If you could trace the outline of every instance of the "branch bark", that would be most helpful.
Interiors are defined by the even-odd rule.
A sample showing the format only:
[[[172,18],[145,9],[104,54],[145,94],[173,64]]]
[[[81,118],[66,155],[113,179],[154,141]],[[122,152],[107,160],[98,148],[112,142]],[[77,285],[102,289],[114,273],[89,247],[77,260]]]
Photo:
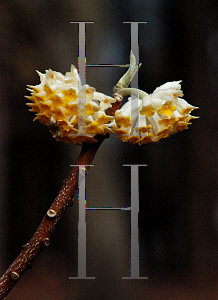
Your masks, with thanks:
[[[74,166],[69,176],[62,184],[61,190],[44,217],[41,223],[33,236],[30,241],[26,245],[22,246],[21,252],[15,260],[0,279],[0,300],[4,299],[19,280],[28,268],[30,268],[34,260],[45,247],[49,245],[51,235],[56,227],[57,224],[66,209],[73,205],[73,199],[74,195],[78,188],[78,167]],[[91,144],[83,143],[81,151],[76,164],[79,165],[84,165],[91,164],[99,147],[108,135],[96,136],[98,142]],[[85,168],[87,173],[89,168],[87,165]]]
[[[0,300],[4,299],[16,284],[27,269],[31,267],[34,260],[45,247],[49,246],[50,241],[50,237],[56,227],[57,224],[66,209],[73,205],[73,197],[78,188],[78,167],[75,166],[66,180],[62,184],[61,190],[44,217],[41,223],[29,243],[23,246],[21,252],[0,279]],[[88,165],[91,164],[101,144],[110,135],[98,135],[94,137],[99,141],[93,144],[83,143],[81,151],[77,161],[76,165]],[[106,114],[113,116],[116,110],[120,108],[122,100],[122,96],[115,94],[113,95],[117,102],[112,103],[112,107],[107,110]],[[89,168],[88,166],[85,167],[87,173]]]

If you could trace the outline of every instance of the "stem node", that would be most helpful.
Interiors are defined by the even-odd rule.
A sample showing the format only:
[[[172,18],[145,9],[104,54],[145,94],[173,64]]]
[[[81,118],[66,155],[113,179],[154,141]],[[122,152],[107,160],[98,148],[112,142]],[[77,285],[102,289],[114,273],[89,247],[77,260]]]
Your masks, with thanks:
[[[50,209],[47,211],[47,216],[51,218],[54,218],[57,214],[54,210]]]
[[[17,272],[12,271],[11,274],[11,278],[16,281],[18,280],[20,276],[19,275]]]

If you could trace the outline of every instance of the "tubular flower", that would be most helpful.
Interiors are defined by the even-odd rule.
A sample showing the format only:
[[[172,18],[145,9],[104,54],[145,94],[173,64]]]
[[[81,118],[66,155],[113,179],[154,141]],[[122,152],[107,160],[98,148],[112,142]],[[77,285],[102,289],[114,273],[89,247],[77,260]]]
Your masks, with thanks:
[[[134,96],[118,110],[115,112],[115,119],[116,125],[113,130],[122,141],[140,145],[149,142],[157,142],[161,139],[180,131],[187,129],[191,119],[195,119],[196,117],[189,115],[192,110],[198,108],[191,105],[183,99],[178,98],[183,96],[181,89],[180,81],[176,81],[174,82],[168,82],[155,89],[153,93],[149,95],[142,91],[131,89],[131,94],[139,95],[139,98]],[[122,93],[127,92],[123,88]]]
[[[116,100],[101,93],[96,92],[95,88],[85,85],[81,86],[81,82],[76,68],[72,64],[71,69],[72,70],[64,75],[59,72],[52,71],[51,69],[47,70],[45,74],[38,72],[41,83],[36,86],[29,86],[28,90],[31,92],[31,96],[27,96],[25,97],[33,102],[31,103],[27,103],[31,111],[37,113],[33,121],[37,120],[44,125],[48,126],[53,136],[56,140],[79,145],[83,142],[91,143],[96,142],[95,135],[100,134],[112,133],[109,122],[113,121],[113,117],[107,116],[104,111]]]
[[[155,89],[151,95],[141,90],[133,88],[128,88],[131,81],[141,65],[137,65],[135,57],[131,51],[130,56],[130,66],[127,71],[120,79],[113,90],[114,94],[113,98],[101,93],[97,92],[94,87],[87,85],[82,85],[79,75],[75,66],[71,65],[71,71],[64,75],[59,72],[48,70],[43,74],[37,71],[40,78],[40,84],[35,86],[27,86],[32,95],[25,97],[33,102],[27,104],[32,112],[36,113],[34,120],[39,120],[40,123],[49,127],[51,133],[56,140],[79,145],[83,142],[92,143],[96,142],[95,136],[99,134],[110,134],[115,133],[122,141],[140,145],[150,142],[157,142],[161,139],[188,128],[191,120],[198,118],[190,115],[191,111],[197,108],[191,105],[183,99],[183,93],[181,89],[181,81],[168,82]],[[119,109],[115,111],[116,107],[120,107],[123,97],[131,95],[126,103]],[[106,110],[112,108],[114,116],[110,116],[106,114]]]

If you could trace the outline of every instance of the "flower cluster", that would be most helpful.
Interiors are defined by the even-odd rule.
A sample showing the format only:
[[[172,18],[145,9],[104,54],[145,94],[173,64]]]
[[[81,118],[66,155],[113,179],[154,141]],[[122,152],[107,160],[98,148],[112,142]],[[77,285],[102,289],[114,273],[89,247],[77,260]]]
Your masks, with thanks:
[[[98,92],[94,88],[87,85],[82,86],[79,75],[75,66],[71,65],[71,71],[66,73],[66,75],[48,69],[45,74],[39,73],[41,84],[34,86],[28,86],[32,96],[25,96],[33,103],[27,103],[31,111],[36,113],[35,121],[36,120],[49,127],[51,133],[56,140],[79,145],[83,142],[92,143],[96,142],[95,136],[98,134],[116,133],[122,141],[140,145],[149,142],[156,142],[173,134],[186,129],[192,119],[198,118],[190,115],[191,110],[198,108],[189,104],[182,98],[183,94],[181,90],[181,81],[168,82],[155,89],[153,93],[149,94],[140,90],[128,87],[135,73],[137,72],[140,65],[136,65],[136,59],[131,51],[130,58],[130,67],[118,82],[114,89],[114,98]],[[112,107],[112,104],[123,99],[126,95],[132,95],[126,103],[120,109],[116,109],[114,117],[106,114],[108,108]]]
[[[179,98],[183,96],[181,89],[180,81],[176,81],[174,82],[168,82],[155,89],[155,91],[150,95],[142,91],[131,89],[133,94],[138,94],[138,97],[130,97],[128,102],[119,110],[116,111],[115,116],[115,120],[118,128],[114,129],[114,131],[123,142],[137,143],[140,145],[149,142],[156,142],[173,134],[186,129],[189,124],[191,119],[195,119],[196,117],[190,115],[190,112],[197,107],[192,106],[183,99]]]
[[[41,83],[36,86],[28,86],[32,96],[27,96],[25,97],[33,102],[27,104],[31,109],[31,111],[37,113],[34,121],[37,120],[44,125],[48,126],[53,136],[56,140],[79,145],[83,142],[87,142],[92,143],[98,141],[93,137],[98,134],[114,133],[109,127],[109,122],[113,121],[113,117],[106,115],[105,110],[113,105],[110,104],[117,101],[113,98],[100,93],[96,92],[95,88],[85,85],[81,86],[80,78],[76,68],[72,64],[70,72],[67,72],[65,76],[59,72],[47,70],[45,74],[38,72]]]

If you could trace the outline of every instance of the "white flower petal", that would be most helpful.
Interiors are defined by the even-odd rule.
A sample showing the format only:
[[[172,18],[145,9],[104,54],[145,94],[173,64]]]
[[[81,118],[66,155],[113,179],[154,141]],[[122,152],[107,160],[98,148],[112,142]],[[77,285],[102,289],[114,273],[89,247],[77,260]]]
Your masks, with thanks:
[[[181,89],[181,84],[179,84],[183,81],[181,79],[180,81],[176,81],[168,82],[156,88],[153,92],[154,93],[159,90],[162,89],[174,89],[178,90]]]

